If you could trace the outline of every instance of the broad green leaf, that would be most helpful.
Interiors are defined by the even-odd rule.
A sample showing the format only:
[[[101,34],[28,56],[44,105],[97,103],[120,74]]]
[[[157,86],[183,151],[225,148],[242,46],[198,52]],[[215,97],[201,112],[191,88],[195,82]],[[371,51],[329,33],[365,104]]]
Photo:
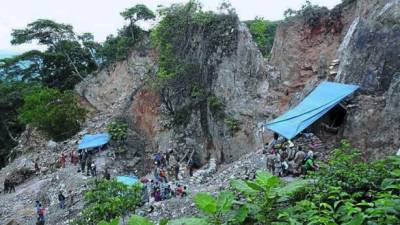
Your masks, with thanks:
[[[257,194],[259,192],[249,187],[244,181],[240,180],[232,180],[230,183],[231,187],[239,191],[243,194],[248,196],[252,196]]]
[[[199,209],[205,213],[215,214],[217,210],[217,203],[215,199],[208,193],[197,193],[194,197],[194,199],[193,199],[196,205]]]
[[[233,218],[233,221],[239,223],[241,223],[246,219],[248,215],[248,211],[249,211],[247,206],[246,205],[242,205],[236,212]]]
[[[399,177],[400,179],[400,169],[396,169],[392,171],[391,174],[392,175],[396,177]]]
[[[250,181],[245,181],[246,184],[251,188],[257,191],[262,191],[264,190],[261,186],[254,182]]]
[[[342,203],[342,200],[338,200],[340,201],[335,201],[334,204],[334,209],[337,209],[337,206]]]
[[[129,219],[128,224],[129,225],[153,225],[155,224],[151,222],[151,221],[146,218],[140,216],[134,215]]]
[[[257,172],[256,179],[257,184],[258,184],[264,187],[264,188],[268,188],[268,189],[276,186],[280,183],[280,179],[278,177],[274,176],[271,174],[267,172],[262,171],[258,171],[260,172]]]
[[[362,225],[365,219],[365,217],[363,213],[357,213],[357,214],[353,216],[353,219],[349,222],[344,224],[347,225]]]
[[[168,222],[168,225],[210,225],[210,223],[208,223],[206,219],[200,218],[180,218],[182,219],[173,220]]]
[[[309,184],[307,180],[296,180],[298,181],[291,182],[282,187],[280,187],[273,190],[279,195],[282,196],[290,196],[303,189]]]
[[[320,206],[324,208],[329,209],[331,211],[333,211],[332,205],[331,207],[328,203],[323,203],[325,202],[321,203],[320,202]]]
[[[225,212],[229,211],[233,203],[234,199],[234,195],[232,192],[224,191],[222,192],[220,192],[217,199],[217,210],[221,212]]]

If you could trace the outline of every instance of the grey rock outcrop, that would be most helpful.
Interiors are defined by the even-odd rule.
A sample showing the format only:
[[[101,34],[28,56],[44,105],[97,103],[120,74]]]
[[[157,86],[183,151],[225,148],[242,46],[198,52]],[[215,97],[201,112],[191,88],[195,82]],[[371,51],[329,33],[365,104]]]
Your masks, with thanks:
[[[347,138],[356,146],[364,150],[367,158],[377,158],[394,153],[400,145],[400,113],[398,105],[399,100],[398,76],[400,69],[400,16],[400,0],[367,0],[363,1],[357,1],[345,6],[339,6],[342,13],[340,19],[343,25],[342,32],[334,34],[312,34],[299,20],[284,22],[278,30],[272,55],[271,63],[282,75],[280,88],[289,90],[290,99],[280,98],[281,109],[285,109],[294,105],[302,99],[323,80],[330,80],[338,82],[356,84],[360,86],[359,91],[349,99],[346,119],[343,128],[342,138]],[[308,64],[313,68],[325,69],[328,76],[306,75],[304,64]],[[324,56],[331,64],[326,68],[317,59],[318,55]],[[322,70],[317,74],[323,74]]]

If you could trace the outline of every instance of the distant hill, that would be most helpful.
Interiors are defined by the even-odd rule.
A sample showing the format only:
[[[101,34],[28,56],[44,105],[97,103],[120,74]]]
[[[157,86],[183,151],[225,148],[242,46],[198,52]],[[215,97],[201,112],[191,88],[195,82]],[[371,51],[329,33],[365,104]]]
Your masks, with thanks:
[[[0,59],[11,57],[15,55],[17,55],[17,53],[8,51],[4,51],[0,50]]]

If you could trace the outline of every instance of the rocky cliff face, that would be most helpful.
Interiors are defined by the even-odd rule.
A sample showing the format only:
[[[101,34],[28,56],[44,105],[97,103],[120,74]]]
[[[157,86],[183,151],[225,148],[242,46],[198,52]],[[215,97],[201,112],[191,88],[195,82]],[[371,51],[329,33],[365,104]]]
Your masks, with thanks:
[[[193,155],[201,166],[211,157],[216,158],[220,161],[230,162],[237,159],[245,153],[255,150],[263,144],[259,131],[260,122],[264,121],[266,117],[264,108],[267,100],[269,87],[266,78],[266,67],[263,59],[258,49],[251,39],[251,36],[245,25],[240,24],[237,29],[237,44],[234,48],[233,53],[220,58],[213,59],[220,62],[216,65],[211,91],[225,106],[223,112],[237,121],[240,127],[237,131],[231,132],[225,122],[213,118],[209,108],[205,108],[207,125],[205,130],[201,111],[193,111],[190,116],[190,122],[184,126],[175,126],[171,115],[166,112],[165,107],[160,100],[160,95],[151,86],[150,80],[156,69],[154,58],[148,56],[150,52],[140,57],[135,51],[128,60],[117,64],[114,68],[102,71],[94,77],[88,79],[77,86],[77,91],[83,96],[94,106],[101,111],[113,105],[123,105],[119,114],[124,117],[130,119],[133,129],[145,139],[146,146],[143,152],[152,153],[172,149],[180,152],[184,155]],[[196,54],[201,56],[201,52]]]
[[[399,90],[398,72],[400,71],[399,57],[400,51],[400,37],[399,0],[368,0],[366,1],[356,1],[350,5],[337,7],[333,10],[340,10],[340,22],[343,29],[339,32],[317,32],[298,20],[284,22],[278,29],[272,54],[271,64],[275,67],[281,79],[277,86],[284,91],[288,90],[288,95],[280,98],[281,109],[289,107],[300,100],[321,81],[326,80],[360,85],[360,90],[351,99],[343,131],[343,137],[348,138],[351,142],[365,151],[365,155],[370,158],[374,158],[393,153],[400,145],[399,140],[400,118],[398,102]],[[322,31],[327,27],[316,29]]]

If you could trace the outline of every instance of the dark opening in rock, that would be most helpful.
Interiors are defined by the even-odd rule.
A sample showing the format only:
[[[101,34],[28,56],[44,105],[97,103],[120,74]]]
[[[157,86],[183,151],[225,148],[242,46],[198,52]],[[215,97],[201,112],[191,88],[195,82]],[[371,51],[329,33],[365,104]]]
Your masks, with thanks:
[[[347,111],[346,110],[345,106],[341,105],[343,104],[339,104],[334,107],[327,113],[313,124],[311,125],[309,130],[316,135],[321,138],[324,139],[331,137],[333,135],[335,136],[339,134],[341,130],[341,127],[345,121]]]

